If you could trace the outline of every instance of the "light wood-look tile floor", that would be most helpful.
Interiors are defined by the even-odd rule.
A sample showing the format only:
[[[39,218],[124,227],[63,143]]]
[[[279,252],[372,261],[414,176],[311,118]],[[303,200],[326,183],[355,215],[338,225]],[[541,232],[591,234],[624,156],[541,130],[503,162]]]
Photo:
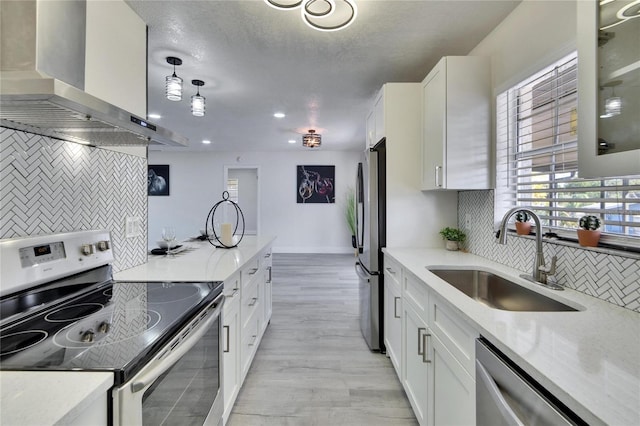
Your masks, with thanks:
[[[315,426],[336,425],[418,425],[409,403],[390,361],[384,354],[370,352],[359,330],[358,311],[358,281],[354,268],[355,258],[349,255],[273,254],[273,311],[272,318],[228,421],[228,426],[263,425],[311,425]]]

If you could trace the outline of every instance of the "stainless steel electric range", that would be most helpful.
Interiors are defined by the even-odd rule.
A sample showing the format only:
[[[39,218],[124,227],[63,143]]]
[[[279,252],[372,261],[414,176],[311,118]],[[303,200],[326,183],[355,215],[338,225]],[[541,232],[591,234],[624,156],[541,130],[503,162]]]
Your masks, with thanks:
[[[223,404],[221,378],[220,312],[223,305],[222,282],[117,282],[112,280],[111,265],[114,259],[109,231],[97,230],[41,236],[0,240],[0,364],[0,370],[25,371],[96,371],[113,371],[115,384],[108,398],[109,423],[115,425],[146,424],[219,424],[222,418]]]

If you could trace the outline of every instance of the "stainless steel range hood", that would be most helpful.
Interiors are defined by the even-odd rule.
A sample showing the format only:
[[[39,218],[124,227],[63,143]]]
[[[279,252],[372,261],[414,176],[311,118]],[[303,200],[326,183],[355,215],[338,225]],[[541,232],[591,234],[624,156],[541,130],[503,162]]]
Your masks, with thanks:
[[[23,0],[19,1],[1,1],[0,6],[1,65],[0,78],[0,122],[2,126],[71,141],[97,146],[137,146],[154,145],[187,146],[187,138],[149,122],[145,119],[86,92],[85,56],[89,49],[96,49],[95,42],[89,41],[87,25],[88,8],[86,0]],[[114,66],[127,67],[127,63],[121,65],[114,60]],[[147,27],[140,21],[143,35]],[[146,110],[145,101],[137,109]],[[143,88],[143,101],[146,97],[146,88]],[[147,59],[143,53],[143,67]],[[104,85],[113,83],[105,80]],[[124,13],[134,13],[129,9]],[[146,45],[146,37],[141,41]]]
[[[0,115],[2,126],[71,141],[97,146],[122,146],[155,145],[185,146],[189,143],[187,139],[175,133],[147,121],[86,93],[64,82],[51,78],[35,79],[1,80]]]

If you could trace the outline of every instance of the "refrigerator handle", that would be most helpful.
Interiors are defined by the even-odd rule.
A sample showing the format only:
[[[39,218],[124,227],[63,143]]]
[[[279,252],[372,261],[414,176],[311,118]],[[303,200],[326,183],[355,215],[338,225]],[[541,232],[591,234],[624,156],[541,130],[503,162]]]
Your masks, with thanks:
[[[363,164],[358,162],[356,182],[355,206],[356,220],[356,245],[359,253],[363,253],[364,243],[364,233],[365,221],[364,210],[365,206],[364,193],[364,179]]]

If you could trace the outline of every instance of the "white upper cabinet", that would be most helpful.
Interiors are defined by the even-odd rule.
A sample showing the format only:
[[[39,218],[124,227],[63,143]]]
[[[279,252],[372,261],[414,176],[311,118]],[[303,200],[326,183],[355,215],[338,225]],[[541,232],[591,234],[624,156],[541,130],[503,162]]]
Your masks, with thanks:
[[[422,82],[422,175],[421,190],[451,189],[455,190],[491,188],[490,151],[490,107],[491,91],[489,58],[472,56],[444,56]]]
[[[372,108],[367,118],[366,127],[367,135],[366,148],[373,148],[382,138],[386,137],[385,126],[385,87],[383,86],[378,93],[375,100]]]
[[[640,52],[638,40],[640,40],[640,19],[630,19],[622,20],[619,16],[625,16],[626,2],[601,2],[577,1],[577,38],[579,62],[578,83],[578,133],[579,177],[584,178],[607,177],[640,174],[640,83]],[[620,107],[615,111],[607,111],[607,100],[617,98]]]
[[[375,111],[373,108],[369,113],[367,117],[366,126],[366,142],[365,149],[372,147],[375,145],[374,139],[375,141]]]

